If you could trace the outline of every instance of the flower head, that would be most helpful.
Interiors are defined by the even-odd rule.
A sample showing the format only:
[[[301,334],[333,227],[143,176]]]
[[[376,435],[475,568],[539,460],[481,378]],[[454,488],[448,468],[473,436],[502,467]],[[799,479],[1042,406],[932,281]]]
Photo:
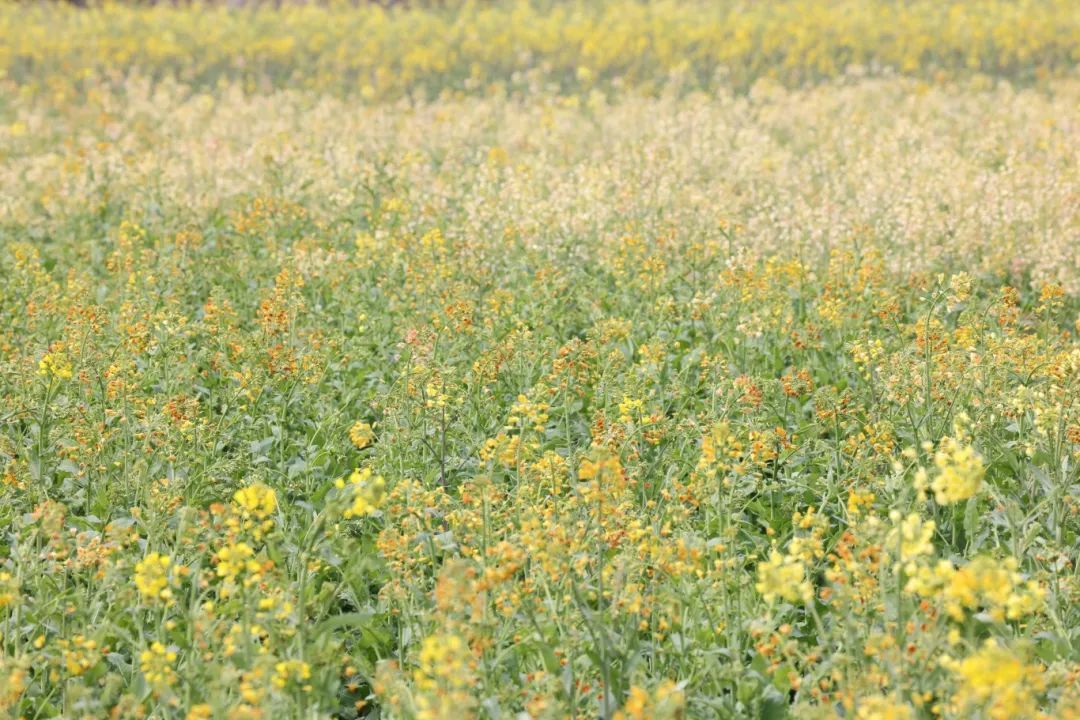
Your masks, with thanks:
[[[168,556],[155,552],[151,552],[135,565],[134,584],[144,599],[151,603],[162,602],[166,604],[171,603],[173,594],[170,587],[172,580],[170,572],[172,561]]]

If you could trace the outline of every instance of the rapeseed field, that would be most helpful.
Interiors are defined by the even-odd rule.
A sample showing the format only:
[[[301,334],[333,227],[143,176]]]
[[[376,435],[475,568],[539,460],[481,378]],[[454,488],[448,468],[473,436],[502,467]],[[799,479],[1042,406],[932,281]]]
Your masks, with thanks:
[[[3,4],[0,20],[0,718],[542,720],[738,719],[991,720],[1080,719],[1080,5],[1062,0],[495,1],[458,4],[106,5]]]

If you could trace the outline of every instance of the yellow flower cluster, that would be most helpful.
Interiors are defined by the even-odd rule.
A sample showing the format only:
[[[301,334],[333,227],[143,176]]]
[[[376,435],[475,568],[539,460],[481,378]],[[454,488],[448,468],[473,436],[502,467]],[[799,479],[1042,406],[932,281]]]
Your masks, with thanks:
[[[602,451],[594,454],[594,456],[583,460],[578,470],[579,480],[596,483],[599,487],[608,486],[622,483],[624,471],[618,456]]]
[[[62,665],[69,675],[76,677],[82,675],[97,665],[100,659],[100,649],[98,641],[80,634],[76,634],[70,640],[62,639],[57,643],[62,652]]]
[[[312,689],[309,683],[311,677],[311,668],[307,662],[293,659],[276,663],[274,668],[275,672],[272,682],[277,688],[282,689],[290,687],[296,687],[307,693]]]
[[[507,420],[507,429],[516,429],[519,424],[524,427],[530,427],[537,432],[542,432],[549,417],[548,413],[549,405],[541,401],[533,402],[524,394],[519,394],[514,404],[511,408],[510,414]]]
[[[273,489],[261,483],[257,483],[240,489],[234,493],[233,500],[245,517],[249,517],[261,521],[273,514],[277,507],[276,494]]]
[[[151,604],[161,602],[168,605],[174,599],[171,587],[172,579],[170,572],[172,561],[170,557],[157,552],[150,552],[135,566],[134,583],[143,598]]]
[[[1046,590],[1035,580],[1026,580],[1018,570],[1018,564],[1015,558],[999,560],[983,556],[975,559],[958,568],[947,560],[906,568],[910,575],[906,589],[926,597],[940,597],[949,616],[958,621],[964,620],[970,612],[982,611],[995,621],[1018,620],[1041,611]]]
[[[991,638],[976,652],[968,657],[958,660],[947,657],[943,661],[942,665],[957,675],[960,685],[949,704],[958,717],[971,717],[980,712],[992,720],[1009,720],[1013,718],[1034,717],[1039,707],[1039,696],[1045,684],[1042,667],[1027,663],[1015,653]]]
[[[903,518],[898,511],[894,511],[889,515],[894,525],[886,539],[886,550],[895,553],[897,562],[913,567],[913,561],[920,557],[933,554],[934,548],[931,542],[936,526],[932,520],[923,520],[917,513],[912,513]]]
[[[915,477],[915,487],[921,494],[928,488],[933,492],[935,500],[940,504],[947,505],[963,501],[975,496],[981,488],[985,470],[982,457],[974,448],[951,437],[945,437],[940,442],[933,458],[936,471],[932,480],[924,469],[920,468]]]
[[[644,414],[645,405],[643,400],[625,396],[618,406],[619,414],[619,421],[625,423],[630,423],[634,422]]]
[[[9,571],[0,571],[0,609],[14,604],[17,600],[19,596],[19,585],[15,577]]]
[[[422,642],[417,659],[417,665],[412,676],[417,691],[415,715],[418,720],[451,720],[452,718],[471,715],[474,703],[468,689],[474,680],[473,661],[470,648],[459,634],[450,631],[428,635]]]
[[[956,570],[943,592],[947,611],[956,619],[962,619],[964,610],[973,611],[981,607],[995,620],[1016,620],[1032,614],[1041,608],[1045,592],[1035,580],[1025,580],[1017,570],[1018,564],[1015,558],[1010,557],[1003,560],[983,556],[975,559]]]
[[[216,562],[216,575],[225,583],[220,591],[223,597],[227,597],[233,593],[238,580],[243,587],[248,587],[258,582],[261,577],[262,564],[255,556],[255,550],[245,542],[237,542],[220,548],[215,554],[214,558]]]
[[[70,379],[73,374],[73,368],[71,363],[63,352],[58,351],[45,354],[40,361],[38,372],[41,376],[60,379]]]
[[[174,667],[178,657],[175,651],[159,642],[155,641],[139,655],[140,669],[148,684],[157,692],[171,687],[176,681],[177,677]]]
[[[278,507],[276,491],[262,483],[253,483],[234,492],[232,507],[235,513],[225,521],[234,531],[248,533],[250,538],[256,542],[261,542],[273,528],[275,523],[273,516]]]
[[[347,504],[343,514],[346,518],[363,517],[376,512],[381,504],[386,492],[386,482],[382,476],[375,476],[369,467],[355,469],[347,479],[338,479],[334,485],[339,489],[348,489]]]
[[[701,455],[696,469],[711,478],[723,473],[736,464],[743,454],[743,445],[736,436],[732,433],[730,424],[726,422],[720,422],[715,424],[702,435]]]
[[[11,710],[28,687],[30,680],[30,675],[28,671],[22,664],[13,662],[7,659],[0,659],[0,711],[6,712]]]
[[[854,720],[913,720],[917,717],[913,708],[908,704],[894,698],[881,696],[861,698],[858,702]]]
[[[671,680],[664,680],[652,692],[640,686],[632,686],[623,705],[613,716],[613,720],[668,720],[682,717],[685,710],[685,697],[681,687]]]
[[[468,650],[462,638],[455,634],[434,634],[425,638],[421,647],[418,658],[418,665],[415,674],[418,685],[422,687],[429,687],[437,680],[454,685],[462,685],[467,678],[468,660]]]
[[[780,599],[793,603],[804,603],[812,601],[813,591],[812,586],[806,578],[806,567],[802,558],[794,554],[783,554],[773,547],[767,560],[759,563],[757,570],[757,581],[754,587],[767,603],[771,604]]]
[[[350,440],[357,449],[363,449],[369,447],[374,440],[374,434],[372,426],[368,423],[362,421],[358,421],[351,426],[349,433]]]

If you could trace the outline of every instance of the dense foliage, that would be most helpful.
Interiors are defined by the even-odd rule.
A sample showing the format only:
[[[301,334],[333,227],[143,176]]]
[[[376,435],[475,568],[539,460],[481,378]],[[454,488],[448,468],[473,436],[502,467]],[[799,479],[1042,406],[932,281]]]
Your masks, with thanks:
[[[1080,718],[1080,199],[1076,5],[1064,1],[604,3],[466,5],[457,9],[0,7],[0,589],[0,716],[35,718],[856,718]]]

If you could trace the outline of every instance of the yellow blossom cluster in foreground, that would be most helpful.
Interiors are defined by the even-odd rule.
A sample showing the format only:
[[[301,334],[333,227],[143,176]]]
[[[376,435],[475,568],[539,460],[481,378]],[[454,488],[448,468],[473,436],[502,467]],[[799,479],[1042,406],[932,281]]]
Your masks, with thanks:
[[[419,7],[0,6],[0,541],[0,717],[240,719],[854,718],[858,720],[1045,720],[1080,717],[1080,143],[1077,14],[1071,2],[1023,0],[704,3],[604,1]]]

